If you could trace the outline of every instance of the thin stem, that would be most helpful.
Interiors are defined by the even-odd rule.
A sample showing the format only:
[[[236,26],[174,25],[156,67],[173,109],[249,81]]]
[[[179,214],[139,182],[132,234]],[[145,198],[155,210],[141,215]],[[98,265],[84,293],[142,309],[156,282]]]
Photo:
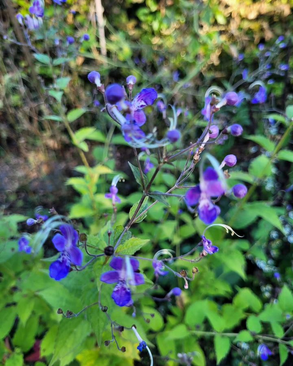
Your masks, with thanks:
[[[145,190],[145,185],[144,176],[141,165],[138,155],[137,150],[138,149],[134,148],[134,151],[138,166],[140,174],[143,190]]]

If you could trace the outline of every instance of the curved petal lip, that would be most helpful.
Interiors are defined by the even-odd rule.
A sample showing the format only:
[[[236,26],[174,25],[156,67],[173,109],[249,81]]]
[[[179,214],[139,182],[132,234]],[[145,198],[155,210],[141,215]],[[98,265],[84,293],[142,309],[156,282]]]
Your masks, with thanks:
[[[119,272],[117,271],[110,271],[103,273],[100,278],[101,281],[105,283],[110,284],[117,283],[119,280]]]
[[[60,252],[64,251],[66,243],[66,241],[63,235],[62,235],[58,233],[53,237],[52,241],[56,249]]]

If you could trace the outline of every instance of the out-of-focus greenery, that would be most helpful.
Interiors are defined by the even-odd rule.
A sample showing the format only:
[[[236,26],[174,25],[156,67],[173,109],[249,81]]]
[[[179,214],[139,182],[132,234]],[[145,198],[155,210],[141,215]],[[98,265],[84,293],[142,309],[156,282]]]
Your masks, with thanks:
[[[75,313],[98,300],[99,294],[112,320],[128,328],[135,323],[140,334],[152,350],[155,365],[262,365],[257,353],[257,345],[265,342],[273,352],[266,365],[291,365],[293,344],[292,320],[293,310],[292,279],[292,144],[290,137],[292,126],[292,97],[291,70],[280,73],[279,64],[290,64],[292,20],[290,1],[152,1],[103,2],[104,10],[107,56],[101,55],[98,28],[95,18],[95,1],[69,1],[61,7],[46,1],[46,26],[32,36],[37,52],[26,46],[19,45],[19,24],[12,21],[6,1],[1,9],[1,47],[0,68],[1,72],[0,111],[2,214],[0,225],[0,360],[7,366],[36,365],[79,365],[84,366],[149,365],[148,355],[137,351],[137,341],[132,331],[114,329],[119,346],[126,346],[126,352],[118,351],[114,343],[104,347],[104,341],[112,338],[109,320],[99,307],[91,307],[76,318],[68,319],[57,313],[58,308]],[[254,106],[245,100],[238,109],[225,109],[216,116],[221,127],[237,122],[243,125],[244,135],[207,148],[220,162],[230,152],[238,157],[238,165],[229,170],[228,186],[243,182],[249,187],[249,193],[241,202],[223,197],[220,204],[222,212],[217,222],[231,225],[243,238],[231,237],[216,227],[208,230],[208,238],[220,248],[219,252],[206,258],[197,265],[199,272],[181,296],[170,302],[159,302],[140,294],[152,287],[151,279],[138,288],[135,295],[137,316],[133,319],[131,310],[116,307],[111,299],[112,285],[101,285],[99,277],[108,265],[99,260],[83,272],[74,271],[59,283],[48,277],[48,266],[56,257],[50,235],[37,255],[18,253],[17,241],[23,232],[28,231],[36,248],[39,243],[35,228],[26,228],[25,220],[34,215],[35,206],[43,205],[48,211],[53,205],[60,214],[67,214],[81,233],[86,233],[95,253],[101,252],[107,244],[107,231],[112,212],[112,203],[104,198],[114,175],[121,174],[125,181],[118,184],[121,199],[114,228],[115,239],[127,221],[130,209],[142,196],[128,163],[136,164],[133,153],[109,117],[93,104],[94,99],[103,103],[100,95],[94,95],[86,76],[91,69],[99,71],[105,85],[111,82],[123,83],[126,76],[134,74],[140,87],[155,86],[166,101],[190,113],[179,116],[179,127],[183,131],[182,148],[195,140],[206,125],[199,112],[203,106],[205,92],[213,84],[227,90],[241,81],[243,69],[248,69],[251,78],[238,87],[250,96],[254,91],[247,88],[252,81],[258,80],[266,84],[270,100],[264,107]],[[200,241],[205,225],[176,198],[167,198],[168,206],[160,202],[150,209],[145,220],[131,229],[133,235],[143,241],[138,255],[150,258],[160,249],[172,249],[177,255],[188,252]],[[172,165],[166,165],[156,178],[152,191],[165,192],[173,186],[185,162],[180,158]],[[84,42],[78,51],[73,47],[64,55],[59,55],[53,40],[58,37],[64,43],[67,35],[73,35],[77,41],[85,32],[91,36],[90,41]],[[265,63],[256,47],[263,42],[273,53],[271,60],[275,83],[267,85]],[[160,278],[156,296],[162,296],[176,286],[183,288],[183,280],[169,274]],[[192,271],[194,262],[178,261],[171,265],[178,271]],[[30,5],[26,0],[13,1],[14,10],[25,15]],[[149,109],[148,118],[150,125],[162,128],[160,115]],[[140,268],[147,278],[153,279],[151,262],[141,261]],[[283,34],[288,47],[281,49],[274,43]],[[178,354],[187,354],[192,360],[184,363]],[[197,184],[199,175],[196,171],[189,183]],[[239,55],[243,53],[245,58],[240,63]],[[68,9],[77,10],[75,16]]]

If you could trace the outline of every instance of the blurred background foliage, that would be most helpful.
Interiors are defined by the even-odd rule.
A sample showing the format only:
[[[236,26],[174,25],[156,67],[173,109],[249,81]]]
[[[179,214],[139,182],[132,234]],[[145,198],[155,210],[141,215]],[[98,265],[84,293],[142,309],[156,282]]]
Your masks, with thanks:
[[[292,330],[293,297],[292,292],[292,168],[293,156],[290,135],[292,112],[292,86],[290,69],[283,73],[277,71],[281,64],[292,65],[291,54],[292,4],[288,1],[243,1],[237,0],[219,1],[149,0],[103,1],[106,54],[102,49],[102,41],[96,17],[96,1],[68,0],[66,5],[55,7],[46,0],[46,26],[32,37],[40,54],[50,56],[36,58],[30,48],[11,41],[24,42],[19,38],[20,28],[13,16],[18,12],[27,14],[30,3],[24,0],[6,1],[1,5],[0,92],[0,202],[1,206],[0,307],[0,361],[9,366],[58,364],[87,366],[128,365],[149,365],[147,354],[138,355],[134,336],[129,331],[117,332],[118,342],[127,348],[125,353],[119,352],[113,343],[105,348],[103,341],[112,337],[107,319],[98,308],[91,308],[82,316],[71,319],[63,318],[55,312],[60,308],[75,312],[96,301],[100,287],[101,262],[97,262],[89,271],[75,272],[58,284],[48,277],[49,262],[41,258],[55,256],[51,240],[46,242],[41,252],[35,257],[17,253],[17,241],[21,232],[28,231],[33,236],[35,230],[26,228],[25,221],[41,205],[44,213],[54,206],[59,213],[68,215],[81,232],[87,232],[92,245],[101,251],[105,245],[104,235],[111,212],[111,203],[103,198],[114,175],[120,172],[125,180],[118,185],[122,200],[117,216],[117,226],[126,224],[129,208],[139,200],[138,188],[127,161],[135,163],[132,149],[125,143],[120,131],[101,110],[103,102],[86,79],[88,72],[94,70],[100,71],[104,83],[121,82],[130,74],[135,75],[141,87],[154,86],[166,101],[183,110],[179,120],[185,146],[199,136],[205,123],[199,112],[203,106],[205,92],[213,84],[228,90],[242,80],[243,69],[258,70],[255,79],[267,82],[265,63],[257,47],[261,43],[273,52],[274,84],[268,85],[269,101],[265,108],[245,102],[236,110],[223,110],[216,116],[220,127],[232,123],[242,123],[245,133],[241,138],[232,138],[219,145],[210,145],[208,149],[220,162],[228,153],[235,153],[239,164],[230,171],[229,186],[244,181],[250,188],[250,196],[242,203],[224,198],[221,202],[222,215],[217,222],[228,223],[245,238],[234,240],[217,228],[209,230],[209,238],[220,247],[220,252],[198,263],[199,273],[181,297],[169,303],[156,303],[150,298],[136,294],[138,313],[134,320],[129,312],[114,306],[110,297],[110,289],[102,288],[102,296],[112,318],[124,326],[130,326],[135,322],[155,356],[155,365],[260,365],[256,350],[259,342],[269,343],[273,353],[267,365],[292,365]],[[153,207],[144,221],[132,229],[133,234],[149,241],[140,251],[141,256],[150,257],[159,249],[170,248],[177,254],[187,252],[199,242],[204,226],[198,218],[191,215],[177,199],[170,198],[168,207],[160,203]],[[62,61],[53,43],[56,36],[63,40],[70,34],[77,39],[85,33],[90,34],[90,41],[82,44],[78,52],[73,47]],[[179,159],[173,167],[169,166],[158,174],[153,190],[165,191],[171,188],[185,161]],[[159,296],[175,286],[183,287],[183,282],[170,275],[160,279]],[[149,124],[160,127],[161,115],[156,111],[148,110]],[[176,269],[192,271],[193,263],[175,262]],[[282,49],[276,48],[276,38],[284,35],[288,47]],[[151,279],[152,269],[148,262],[141,261],[141,269]],[[178,355],[186,353],[193,361],[183,362]],[[69,122],[72,135],[68,133],[64,120]],[[241,89],[249,94],[247,83]],[[99,100],[101,106],[95,107],[94,100]],[[192,183],[199,182],[196,172]],[[281,341],[270,341],[270,336]],[[152,285],[150,280],[145,289]]]

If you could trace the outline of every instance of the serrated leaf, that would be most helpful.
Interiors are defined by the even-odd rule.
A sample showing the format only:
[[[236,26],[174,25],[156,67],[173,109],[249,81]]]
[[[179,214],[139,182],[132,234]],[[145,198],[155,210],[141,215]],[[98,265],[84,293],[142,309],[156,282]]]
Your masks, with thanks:
[[[231,345],[230,339],[228,337],[219,335],[216,335],[214,339],[215,352],[216,352],[217,365],[226,357],[229,352]]]
[[[37,53],[33,54],[33,55],[35,58],[36,59],[40,62],[47,65],[50,65],[51,61],[51,59],[48,55],[44,54],[35,54]]]
[[[22,366],[24,365],[23,354],[16,352],[14,353],[9,355],[9,357],[5,362],[5,366]]]
[[[264,322],[281,322],[284,320],[282,312],[278,304],[274,303],[275,304],[267,304],[264,311],[262,311],[259,315],[259,319]]]
[[[60,361],[66,357],[67,361],[70,360],[68,363],[75,358],[75,356],[80,352],[79,347],[91,331],[91,328],[89,323],[84,317],[80,316],[72,319],[63,318],[60,323],[55,341],[54,353],[49,365],[51,366],[59,360]]]
[[[19,301],[17,305],[17,313],[23,326],[25,326],[27,321],[29,318],[33,310],[35,302],[34,298],[28,297],[22,297]]]
[[[262,329],[262,326],[260,320],[254,315],[252,315],[248,317],[246,324],[249,331],[257,333],[260,333]]]
[[[155,191],[153,192],[151,192],[149,196],[169,207],[170,207],[170,205],[166,199],[166,196],[162,193],[164,192]]]
[[[148,198],[149,197],[145,197],[145,198],[136,216],[137,217],[147,208]],[[135,213],[135,212],[137,209],[139,202],[135,204],[131,207],[131,208],[129,212],[129,218],[132,219],[132,218]],[[147,212],[140,217],[141,218],[135,219],[134,223],[139,223],[143,221],[147,216]]]
[[[72,122],[76,120],[82,116],[86,111],[87,113],[87,109],[83,108],[72,109],[68,114],[67,112],[67,118],[69,122]]]
[[[282,366],[286,361],[288,357],[288,351],[287,347],[283,344],[279,344],[279,348],[280,360],[280,366]]]
[[[129,162],[128,163],[132,171],[134,176],[137,183],[142,186],[141,176],[139,168],[135,166]],[[148,183],[148,179],[147,176],[143,173],[142,174],[143,178],[145,187]]]
[[[42,358],[43,357],[48,356],[53,354],[54,350],[54,344],[58,331],[58,325],[54,325],[49,329],[42,340],[40,350]]]
[[[233,304],[237,307],[241,309],[245,309],[249,308],[258,313],[261,309],[262,307],[262,303],[258,297],[248,288],[242,288],[234,298],[233,300]]]
[[[180,324],[176,326],[171,330],[167,333],[166,332],[167,339],[176,340],[185,338],[189,336],[190,336],[190,334],[185,324]]]
[[[62,117],[53,115],[46,115],[48,116],[44,116],[43,119],[46,120],[51,120],[61,122],[63,121]]]
[[[261,135],[255,135],[253,136],[246,136],[245,138],[254,142],[255,142],[268,151],[271,152],[274,150],[275,146],[275,144],[270,140],[266,137]]]
[[[62,78],[58,78],[55,83],[57,88],[61,89],[65,89],[69,83],[71,79],[70,77],[64,77]]]
[[[56,99],[60,104],[62,99],[63,93],[63,91],[61,91],[49,90],[49,95]]]
[[[249,168],[249,174],[250,174],[258,178],[269,177],[272,173],[272,165],[268,157],[264,155],[260,155],[251,162]]]
[[[246,208],[250,210],[253,209],[256,214],[260,217],[267,221],[282,232],[284,232],[284,229],[281,222],[279,217],[275,208],[267,205],[266,203],[262,202],[254,202],[246,205]]]
[[[128,255],[132,255],[142,248],[145,245],[149,242],[149,239],[144,239],[136,238],[132,237],[117,248],[116,253],[118,254]]]
[[[293,163],[293,152],[289,150],[283,150],[279,152],[277,156],[279,158],[277,159],[288,161]]]
[[[189,306],[186,312],[185,319],[185,323],[189,326],[191,327],[202,324],[204,320],[206,315],[205,316],[206,301],[204,300],[199,300],[201,301],[196,301]]]
[[[289,312],[293,311],[293,297],[292,293],[289,288],[285,285],[284,285],[280,294],[279,293],[278,301],[280,308],[285,312]]]
[[[8,334],[13,326],[14,324],[15,319],[16,315],[16,310],[15,306],[10,306],[0,310],[0,325],[1,323],[0,330],[0,339],[4,339]]]
[[[223,318],[216,312],[211,310],[207,310],[206,313],[206,315],[208,319],[214,330],[218,332],[222,332],[225,326],[225,322]]]

